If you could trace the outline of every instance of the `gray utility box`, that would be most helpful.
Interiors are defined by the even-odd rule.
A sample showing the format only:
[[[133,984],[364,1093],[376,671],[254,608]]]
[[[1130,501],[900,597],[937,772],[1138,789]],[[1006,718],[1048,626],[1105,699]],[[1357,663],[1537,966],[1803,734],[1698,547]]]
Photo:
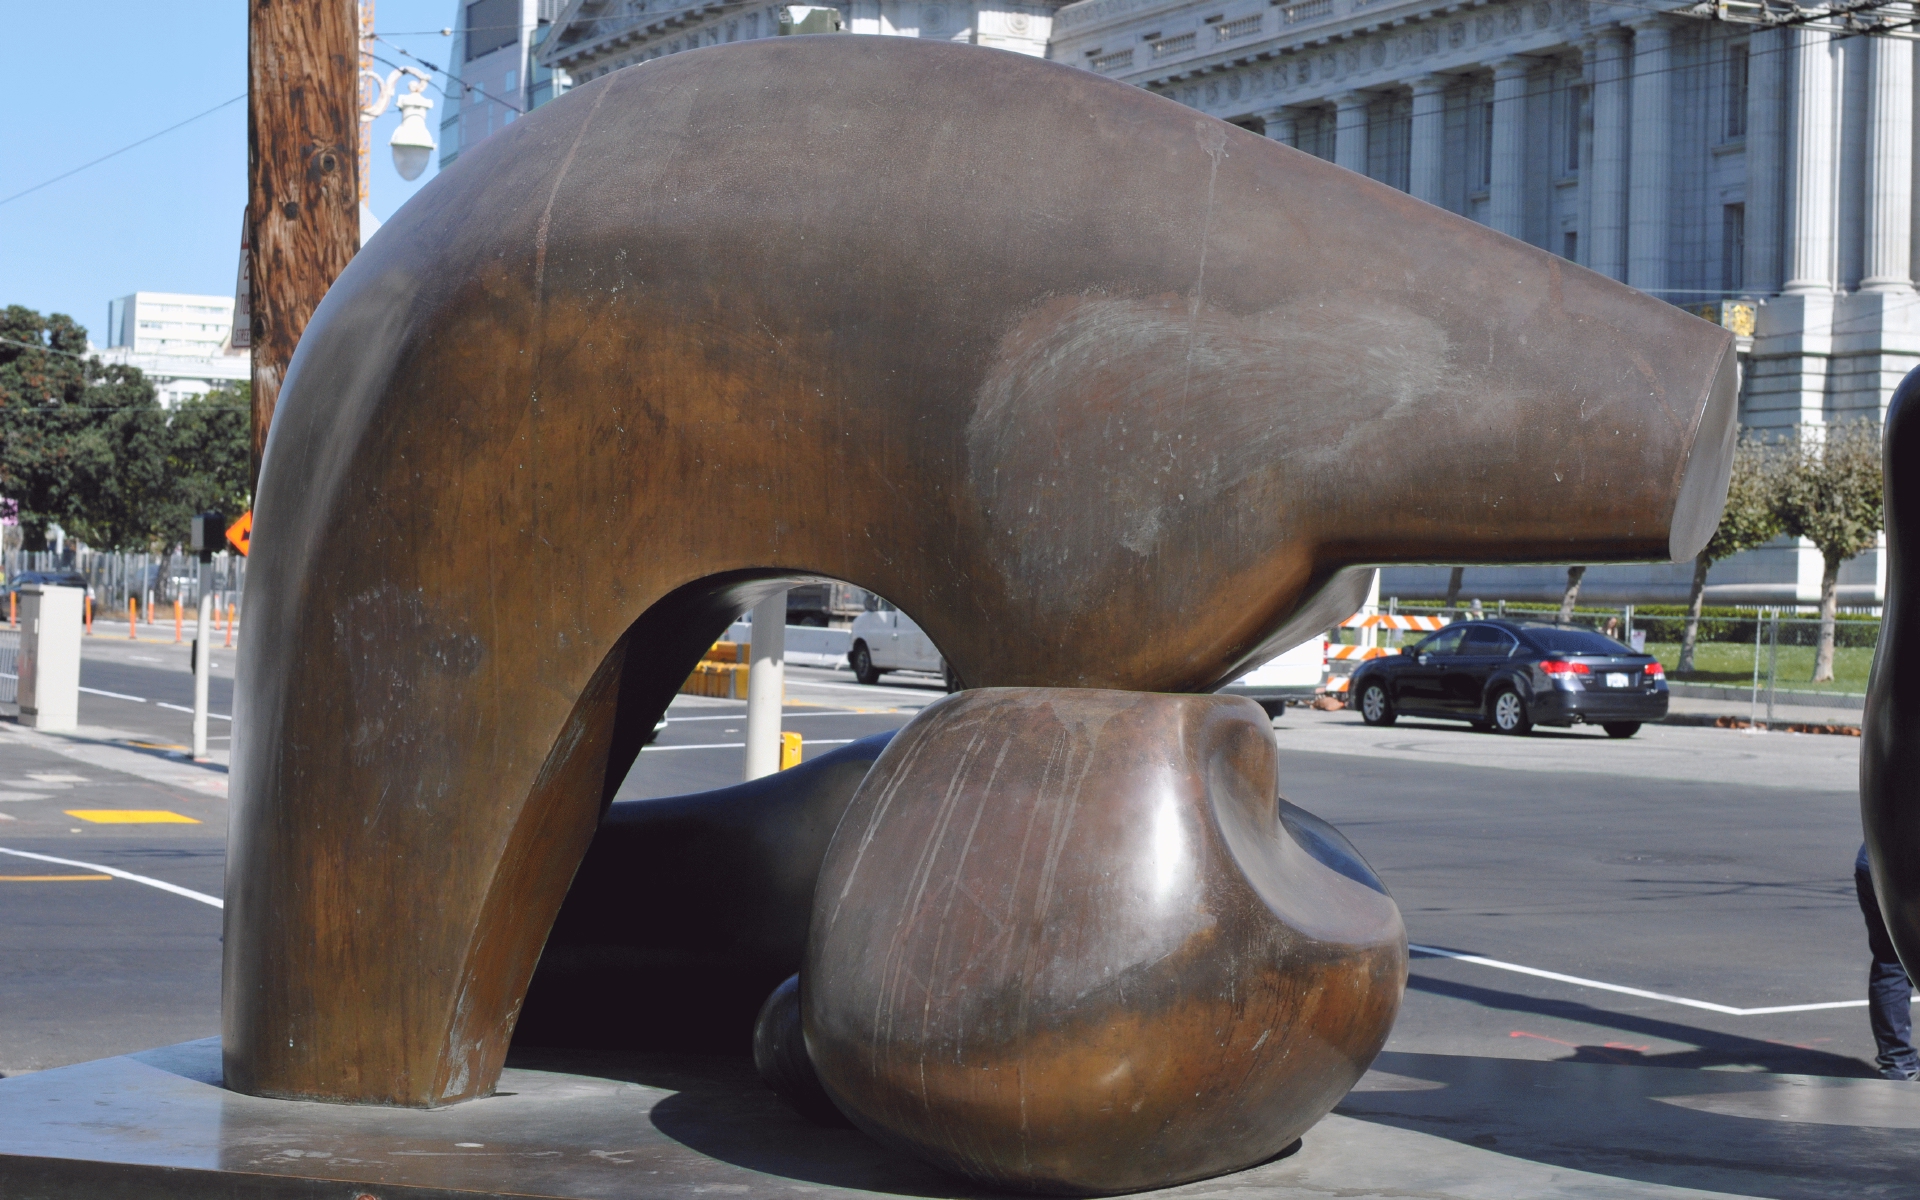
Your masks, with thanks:
[[[20,723],[25,726],[56,731],[71,731],[77,728],[77,709],[84,616],[84,588],[28,585],[19,590],[20,639],[17,670]]]

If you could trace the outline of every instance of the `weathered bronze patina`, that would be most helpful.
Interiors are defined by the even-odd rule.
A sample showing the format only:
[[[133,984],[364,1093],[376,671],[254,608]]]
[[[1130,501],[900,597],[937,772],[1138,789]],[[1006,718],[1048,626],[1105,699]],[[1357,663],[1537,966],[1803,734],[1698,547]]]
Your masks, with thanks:
[[[801,985],[806,1045],[820,1080],[839,1108],[870,1134],[980,1181],[1029,1190],[1108,1193],[1152,1188],[1247,1166],[1276,1154],[1332,1108],[1363,1074],[1386,1040],[1404,988],[1408,952],[1399,910],[1341,834],[1278,798],[1278,756],[1267,715],[1246,698],[1026,688],[969,691],[926,709],[882,753],[842,819],[821,871]]]
[[[1201,691],[1353,608],[1367,563],[1690,558],[1716,522],[1735,410],[1731,335],[1647,296],[1306,155],[1090,73],[1015,55],[903,38],[769,39],[677,55],[595,80],[463,153],[356,256],[307,327],[281,395],[263,475],[237,706],[222,1035],[228,1086],[257,1094],[432,1107],[491,1091],[531,972],[605,803],[680,681],[732,616],[796,577],[838,577],[897,600],[972,685]]]

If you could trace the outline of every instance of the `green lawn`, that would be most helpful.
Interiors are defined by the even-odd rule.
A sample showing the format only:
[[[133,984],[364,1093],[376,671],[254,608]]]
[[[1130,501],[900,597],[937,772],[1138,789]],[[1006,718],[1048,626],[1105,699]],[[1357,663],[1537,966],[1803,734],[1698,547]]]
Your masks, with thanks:
[[[1752,644],[1703,642],[1696,645],[1695,670],[1683,677],[1674,671],[1680,649],[1677,643],[1648,643],[1647,651],[1659,658],[1671,681],[1741,686],[1751,686],[1753,679],[1754,649]],[[1829,683],[1811,684],[1815,648],[1810,646],[1781,646],[1778,650],[1777,687],[1784,689],[1864,693],[1873,651],[1866,647],[1838,647],[1835,652],[1835,680]],[[1760,686],[1767,687],[1768,649],[1763,643],[1760,653]]]

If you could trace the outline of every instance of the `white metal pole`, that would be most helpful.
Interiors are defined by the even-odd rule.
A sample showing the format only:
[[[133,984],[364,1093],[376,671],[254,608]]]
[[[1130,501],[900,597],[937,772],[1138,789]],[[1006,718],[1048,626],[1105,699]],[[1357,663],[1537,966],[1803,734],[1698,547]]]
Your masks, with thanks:
[[[192,757],[199,762],[208,759],[208,724],[211,642],[211,563],[204,560],[200,565],[199,590],[194,670],[194,705],[192,723]]]
[[[756,605],[752,612],[752,637],[749,668],[744,779],[751,780],[776,773],[780,768],[782,714],[784,695],[784,648],[787,601],[784,589]]]

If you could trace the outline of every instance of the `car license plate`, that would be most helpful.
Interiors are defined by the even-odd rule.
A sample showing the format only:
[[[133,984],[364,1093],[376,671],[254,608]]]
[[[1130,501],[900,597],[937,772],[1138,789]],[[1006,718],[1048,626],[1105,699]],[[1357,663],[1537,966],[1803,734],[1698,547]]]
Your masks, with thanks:
[[[1630,686],[1630,677],[1627,673],[1617,672],[1608,672],[1605,678],[1606,686],[1610,688],[1624,688]]]

